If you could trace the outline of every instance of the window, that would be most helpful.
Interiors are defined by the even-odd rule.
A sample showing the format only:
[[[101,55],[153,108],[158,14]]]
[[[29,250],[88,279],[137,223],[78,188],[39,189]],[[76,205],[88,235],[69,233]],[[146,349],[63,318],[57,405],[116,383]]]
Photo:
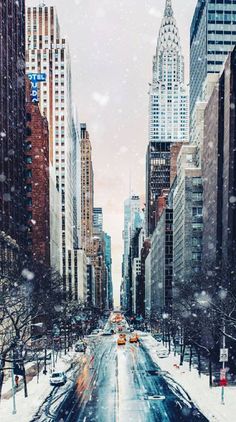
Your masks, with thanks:
[[[25,156],[25,163],[30,164],[32,164],[32,157],[30,156]]]
[[[192,210],[192,215],[195,216],[202,216],[202,207],[194,207]]]
[[[32,176],[32,170],[31,169],[27,169],[26,171],[25,169],[25,177],[27,178],[31,178]]]
[[[26,205],[28,206],[32,206],[32,198],[31,197],[27,197],[26,200]]]

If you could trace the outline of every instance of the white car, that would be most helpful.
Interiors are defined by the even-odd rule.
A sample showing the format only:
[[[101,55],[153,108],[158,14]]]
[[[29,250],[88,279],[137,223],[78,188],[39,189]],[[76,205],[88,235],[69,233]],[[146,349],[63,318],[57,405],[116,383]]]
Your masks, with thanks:
[[[50,384],[53,385],[64,385],[67,381],[67,377],[65,373],[63,372],[54,372],[50,377]]]
[[[157,350],[157,356],[160,358],[167,358],[169,355],[169,353],[167,349],[161,349]]]

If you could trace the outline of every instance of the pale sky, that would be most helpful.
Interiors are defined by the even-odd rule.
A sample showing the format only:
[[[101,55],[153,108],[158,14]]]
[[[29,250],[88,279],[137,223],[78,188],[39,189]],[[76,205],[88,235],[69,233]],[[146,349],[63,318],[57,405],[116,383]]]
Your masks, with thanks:
[[[116,304],[119,299],[119,289],[121,278],[121,267],[123,247],[122,235],[123,225],[123,202],[128,197],[130,183],[133,192],[143,196],[145,188],[145,153],[147,144],[148,122],[148,84],[151,80],[152,58],[155,52],[157,37],[166,0],[45,0],[47,6],[56,5],[62,34],[68,38],[71,53],[72,69],[72,88],[74,101],[78,109],[79,121],[87,123],[93,149],[93,162],[95,178],[95,206],[103,206],[104,216],[104,229],[112,236],[113,272],[113,279]],[[192,17],[197,0],[172,0],[174,12],[180,32],[182,48],[185,57],[186,83],[188,76],[189,30]],[[39,0],[25,0],[28,5],[39,5]]]

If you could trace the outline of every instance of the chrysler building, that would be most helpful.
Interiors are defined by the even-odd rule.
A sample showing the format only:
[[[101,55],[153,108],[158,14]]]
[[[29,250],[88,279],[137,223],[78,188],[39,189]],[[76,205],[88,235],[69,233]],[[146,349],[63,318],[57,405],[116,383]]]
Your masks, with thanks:
[[[188,140],[188,99],[187,90],[184,84],[184,60],[181,49],[179,33],[173,13],[171,0],[166,0],[164,15],[159,32],[157,44],[156,53],[153,59],[153,79],[150,85],[149,98],[149,142],[159,141],[170,142],[182,142]]]

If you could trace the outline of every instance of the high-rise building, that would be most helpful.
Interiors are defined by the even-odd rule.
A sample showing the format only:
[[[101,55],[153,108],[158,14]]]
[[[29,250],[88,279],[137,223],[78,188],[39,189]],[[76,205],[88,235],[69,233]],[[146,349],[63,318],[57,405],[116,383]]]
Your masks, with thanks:
[[[121,301],[123,308],[127,310],[131,308],[131,290],[130,292],[131,284],[129,268],[129,260],[131,240],[135,232],[136,228],[142,227],[143,223],[141,219],[140,210],[140,197],[137,195],[131,195],[124,203],[124,225],[123,236],[124,248],[122,268],[122,282],[121,297]]]
[[[196,164],[196,146],[192,145],[183,145],[178,158],[177,179],[177,183],[173,197],[173,208],[174,212],[173,227],[173,277],[175,288],[175,296],[179,285],[184,282],[188,283],[194,275],[200,271],[202,254],[202,240],[203,220],[202,213],[203,201],[202,175],[201,171]]]
[[[94,198],[94,181],[92,161],[92,149],[88,131],[87,132],[86,124],[81,124],[81,190],[81,242],[82,246],[85,250],[87,255],[90,256],[93,252],[93,243],[92,239],[93,235],[93,220]]]
[[[223,70],[205,109],[204,122],[205,123],[203,151],[204,158],[203,167],[203,220],[204,224],[203,233],[203,268],[211,267],[212,268],[219,267],[222,263],[229,267],[235,265],[236,247],[236,183],[235,178],[236,166],[235,153],[236,147],[235,142],[236,136],[235,115],[236,103],[235,99],[236,87],[236,47],[233,52],[229,54]]]
[[[184,83],[184,59],[182,54],[178,29],[171,4],[171,0],[166,0],[164,15],[161,25],[157,42],[156,53],[153,58],[153,74],[152,81],[149,92],[149,142],[183,142],[188,140],[188,99],[187,90]]]
[[[18,254],[19,247],[25,247],[25,234],[24,181],[24,155],[23,148],[25,136],[25,4],[24,0],[17,1],[9,0],[0,0],[0,7],[0,115],[0,259],[2,271],[9,270],[15,265]],[[7,256],[7,266],[3,268],[4,262]]]
[[[73,122],[73,135],[72,137],[73,141],[72,152],[72,170],[73,178],[72,176],[73,182],[73,236],[74,248],[76,249],[81,247],[81,154],[80,133],[78,119],[75,111],[74,113]]]
[[[74,273],[75,269],[74,244],[74,208],[73,161],[72,157],[73,149],[73,120],[71,86],[71,68],[69,48],[66,39],[61,37],[59,24],[55,7],[47,7],[43,2],[40,6],[28,7],[26,12],[27,56],[27,73],[45,75],[42,82],[38,83],[37,92],[37,98],[41,112],[46,116],[49,124],[49,154],[52,186],[50,188],[50,207],[54,207],[53,199],[56,193],[52,190],[58,189],[60,196],[61,246],[57,252],[60,256],[61,268],[64,284],[64,290],[69,298],[73,298],[76,290]],[[55,185],[52,179],[55,174]],[[52,221],[51,227],[55,226]],[[52,217],[56,214],[51,213]]]
[[[208,73],[218,73],[220,72],[228,54],[236,43],[236,17],[235,0],[198,0],[192,21],[190,35],[190,115],[192,120],[194,109],[197,101],[201,99],[203,85]]]
[[[146,156],[146,236],[152,235],[156,225],[157,200],[163,189],[170,187],[170,153],[172,144],[187,142],[188,138],[189,123],[188,118],[188,96],[186,87],[184,83],[184,61],[181,49],[179,33],[174,16],[172,7],[171,0],[167,0],[157,42],[156,53],[153,59],[153,77],[149,92],[149,143]]]
[[[107,298],[108,308],[111,309],[113,308],[113,292],[112,273],[112,264],[111,245],[111,237],[108,233],[104,233],[104,241],[105,247],[104,245],[105,251],[105,262],[107,269]]]
[[[151,315],[154,317],[158,315],[159,317],[165,312],[171,312],[172,298],[172,288],[173,266],[173,210],[167,206],[164,206],[160,217],[152,237],[151,246],[151,278],[152,282],[151,287]]]

